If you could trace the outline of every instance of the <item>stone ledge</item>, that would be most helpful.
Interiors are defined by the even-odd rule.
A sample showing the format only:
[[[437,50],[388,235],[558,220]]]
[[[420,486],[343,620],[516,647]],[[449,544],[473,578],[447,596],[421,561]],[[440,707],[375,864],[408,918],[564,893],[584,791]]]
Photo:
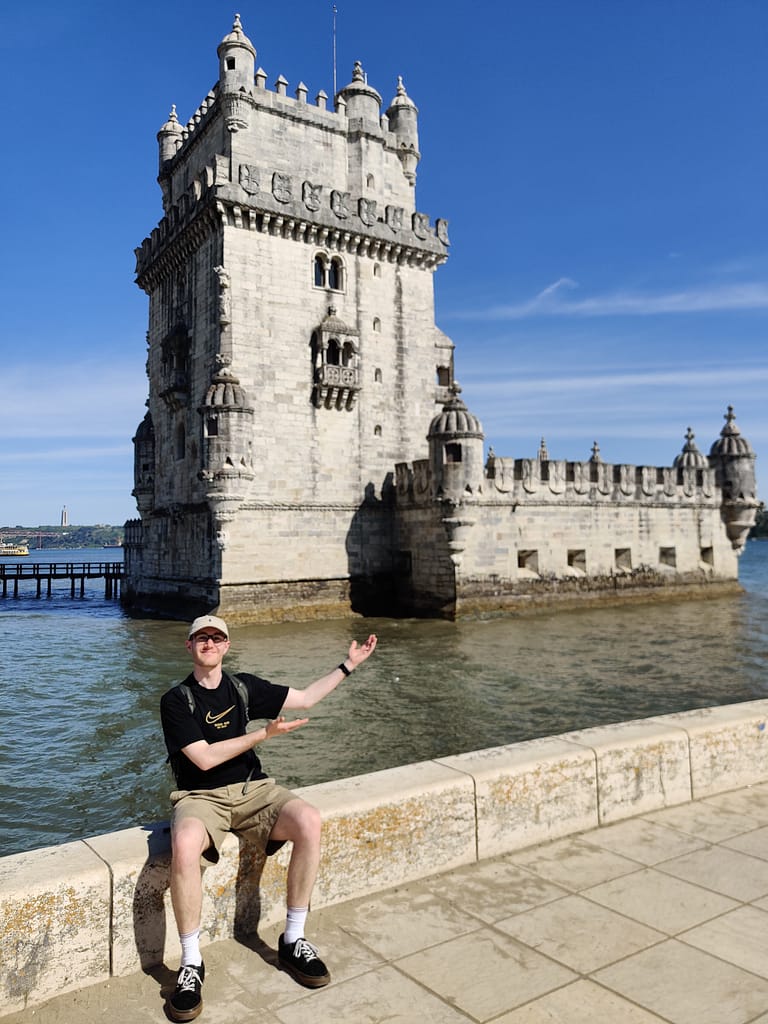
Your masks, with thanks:
[[[768,699],[617,724],[439,759],[310,787],[298,791],[320,809],[324,822],[323,857],[312,906],[327,906],[470,863],[671,805],[768,780]],[[167,823],[163,822],[0,859],[0,1016],[35,1006],[56,994],[178,958],[178,940],[168,892],[170,841]],[[234,836],[228,836],[218,865],[206,870],[204,879],[203,942],[244,935],[282,918],[288,847],[266,861]]]

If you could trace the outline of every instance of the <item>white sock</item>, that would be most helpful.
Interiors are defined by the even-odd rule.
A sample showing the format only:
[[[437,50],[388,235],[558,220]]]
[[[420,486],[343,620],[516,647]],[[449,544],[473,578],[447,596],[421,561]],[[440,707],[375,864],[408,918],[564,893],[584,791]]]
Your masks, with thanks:
[[[284,935],[284,941],[288,944],[293,944],[298,939],[304,937],[304,930],[309,908],[300,908],[288,907]]]
[[[199,928],[194,931],[179,936],[181,945],[181,959],[180,966],[199,966],[202,962],[199,944],[200,932]]]

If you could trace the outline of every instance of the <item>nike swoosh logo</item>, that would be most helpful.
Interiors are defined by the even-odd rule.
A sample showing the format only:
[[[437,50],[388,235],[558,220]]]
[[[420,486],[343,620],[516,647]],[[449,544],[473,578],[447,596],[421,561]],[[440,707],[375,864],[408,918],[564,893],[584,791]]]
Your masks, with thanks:
[[[214,724],[219,721],[234,710],[235,705],[232,705],[230,708],[215,716],[211,715],[210,710],[206,715],[206,724]]]

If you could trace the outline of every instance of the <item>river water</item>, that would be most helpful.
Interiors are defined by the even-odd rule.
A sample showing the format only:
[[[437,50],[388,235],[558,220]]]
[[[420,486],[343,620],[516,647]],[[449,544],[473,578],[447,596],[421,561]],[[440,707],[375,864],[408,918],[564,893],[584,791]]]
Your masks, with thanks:
[[[606,723],[768,696],[768,542],[752,541],[740,561],[745,594],[713,600],[597,608],[463,622],[386,619],[242,626],[233,629],[228,667],[301,687],[342,660],[351,640],[376,631],[380,642],[374,657],[310,714],[309,725],[262,748],[264,768],[288,786],[306,785],[428,759]],[[55,584],[52,597],[36,598],[33,584],[22,585],[19,596],[0,600],[0,856],[167,818],[170,783],[157,708],[161,694],[190,670],[183,623],[128,617],[117,602],[103,599],[103,582],[97,580],[73,600],[68,583]],[[120,556],[120,551],[32,552],[29,561],[106,561]]]

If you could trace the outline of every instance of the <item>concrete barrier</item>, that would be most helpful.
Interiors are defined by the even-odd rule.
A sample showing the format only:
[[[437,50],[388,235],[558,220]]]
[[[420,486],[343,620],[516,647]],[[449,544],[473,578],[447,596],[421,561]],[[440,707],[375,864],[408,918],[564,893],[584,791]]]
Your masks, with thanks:
[[[768,779],[768,699],[618,724],[449,757],[305,788],[299,792],[321,810],[324,822],[323,857],[312,906],[327,906],[459,866],[672,805]],[[176,964],[179,948],[168,892],[170,838],[166,821],[0,859],[0,1016],[37,1005],[56,994],[161,963]],[[288,846],[267,861],[251,848],[229,835],[218,864],[204,872],[203,943],[244,935],[282,919]]]

